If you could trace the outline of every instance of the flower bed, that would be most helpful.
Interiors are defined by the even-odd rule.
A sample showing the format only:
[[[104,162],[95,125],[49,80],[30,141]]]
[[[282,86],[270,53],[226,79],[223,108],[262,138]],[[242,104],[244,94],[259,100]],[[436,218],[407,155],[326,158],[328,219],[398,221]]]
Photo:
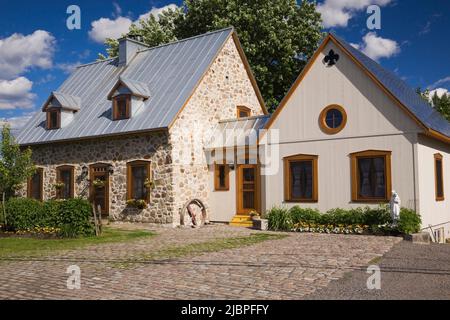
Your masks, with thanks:
[[[376,208],[367,207],[347,210],[341,209],[333,209],[324,214],[315,209],[301,208],[297,206],[290,209],[284,208],[274,208],[268,211],[265,216],[269,221],[269,229],[275,231],[283,231],[306,232],[336,234],[379,234],[388,235],[409,234],[414,233],[419,231],[421,222],[420,216],[412,210],[401,208],[400,219],[396,225],[393,225],[390,215],[390,211],[388,206],[380,206]]]

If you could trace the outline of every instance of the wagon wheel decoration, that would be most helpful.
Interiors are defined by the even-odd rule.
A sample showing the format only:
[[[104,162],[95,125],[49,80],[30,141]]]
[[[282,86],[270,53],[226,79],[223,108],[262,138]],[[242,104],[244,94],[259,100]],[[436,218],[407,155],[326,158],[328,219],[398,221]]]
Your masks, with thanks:
[[[202,226],[206,223],[206,208],[204,204],[198,199],[194,199],[186,203],[182,210],[180,220],[180,224],[184,226],[191,226],[194,228],[198,228]]]

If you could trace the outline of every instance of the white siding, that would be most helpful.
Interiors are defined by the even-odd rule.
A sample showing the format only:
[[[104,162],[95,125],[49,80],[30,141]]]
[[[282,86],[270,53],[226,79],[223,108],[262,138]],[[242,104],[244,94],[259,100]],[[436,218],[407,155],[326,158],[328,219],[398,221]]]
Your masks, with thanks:
[[[445,231],[445,237],[450,239],[450,146],[435,140],[420,135],[418,146],[418,164],[419,204],[419,209],[423,222],[423,228],[430,226],[437,226],[432,229],[444,227]],[[434,154],[439,153],[443,156],[444,190],[445,201],[436,201],[435,192],[435,175]]]
[[[299,204],[304,207],[313,207],[323,211],[338,207],[345,208],[366,206],[366,203],[351,203],[351,174],[350,153],[368,150],[392,151],[391,169],[392,173],[392,186],[400,195],[403,206],[416,209],[417,185],[415,178],[415,155],[417,136],[421,129],[376,83],[346,55],[331,42],[325,48],[294,92],[270,129],[280,129],[280,164],[284,157],[299,154],[307,154],[318,155],[318,171],[319,203]],[[323,109],[330,104],[339,104],[347,111],[347,125],[342,131],[334,135],[324,134],[319,125],[319,116]],[[283,165],[276,175],[266,177],[265,205],[266,209],[283,204]],[[338,62],[334,67],[327,67],[322,61],[331,48],[341,56]],[[296,204],[286,203],[288,207]]]

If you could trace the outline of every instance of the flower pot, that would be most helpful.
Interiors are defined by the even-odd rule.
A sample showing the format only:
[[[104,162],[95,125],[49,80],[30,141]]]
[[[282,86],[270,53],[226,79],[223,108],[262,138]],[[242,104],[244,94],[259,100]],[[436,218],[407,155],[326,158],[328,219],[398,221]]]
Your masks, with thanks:
[[[268,229],[268,221],[267,219],[255,218],[253,220],[253,229],[265,231],[269,230]]]

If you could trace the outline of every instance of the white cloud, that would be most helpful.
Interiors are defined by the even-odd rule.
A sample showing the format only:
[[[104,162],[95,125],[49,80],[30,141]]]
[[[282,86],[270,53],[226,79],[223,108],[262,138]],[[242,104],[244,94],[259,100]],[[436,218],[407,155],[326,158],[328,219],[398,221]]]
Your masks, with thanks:
[[[28,79],[24,77],[20,77],[13,80],[0,80],[0,110],[12,109],[23,108],[32,108],[35,95],[31,91],[33,84],[33,82]]]
[[[153,7],[149,12],[140,15],[138,19],[134,22],[131,18],[127,17],[120,16],[121,10],[119,6],[116,4],[114,5],[115,9],[115,19],[105,18],[101,18],[92,22],[91,25],[91,29],[89,33],[90,38],[96,42],[100,43],[104,43],[107,38],[112,38],[116,39],[120,37],[128,32],[130,27],[133,23],[138,24],[139,20],[148,18],[151,13],[157,18],[164,10],[177,8],[176,4],[170,4],[160,8]]]
[[[338,27],[345,27],[348,25],[348,21],[354,16],[356,12],[364,10],[371,5],[375,5],[384,6],[393,1],[391,0],[325,0],[324,2],[317,5],[317,10],[322,16],[323,24],[325,28]]]
[[[437,81],[428,87],[428,89],[435,89],[442,85],[446,83],[450,83],[450,76],[446,77]]]
[[[24,35],[16,33],[7,38],[0,39],[0,79],[12,79],[34,67],[46,69],[51,68],[53,63],[53,56],[56,40],[48,31],[38,30],[29,35]]]
[[[131,19],[123,17],[119,17],[114,20],[107,18],[101,18],[91,23],[92,28],[89,32],[90,38],[96,42],[100,43],[104,42],[106,38],[120,38],[123,34],[127,33],[132,23]]]
[[[61,70],[65,73],[67,74],[71,74],[76,68],[78,66],[82,64],[81,62],[77,62],[73,63],[58,63],[55,67]]]
[[[400,52],[400,47],[398,43],[393,40],[380,37],[374,32],[368,32],[363,38],[363,43],[359,44],[350,44],[354,47],[360,50],[368,56],[373,59],[377,61],[382,58],[388,58],[397,54]]]
[[[24,115],[2,119],[0,119],[0,127],[1,127],[5,124],[9,124],[12,130],[13,134],[17,135],[18,131],[24,127],[29,120],[30,120],[34,113],[32,112],[30,113],[25,113]]]
[[[175,4],[170,4],[160,8],[152,7],[152,9],[148,12],[144,14],[140,15],[136,22],[136,23],[140,21],[142,19],[147,19],[151,14],[154,15],[157,20],[159,16],[163,11],[171,9],[174,10],[179,7]]]
[[[450,93],[447,89],[443,88],[439,88],[432,90],[429,92],[429,97],[431,101],[432,96],[433,97],[436,92],[438,96],[438,97],[442,97],[445,93],[445,95],[450,94]]]

